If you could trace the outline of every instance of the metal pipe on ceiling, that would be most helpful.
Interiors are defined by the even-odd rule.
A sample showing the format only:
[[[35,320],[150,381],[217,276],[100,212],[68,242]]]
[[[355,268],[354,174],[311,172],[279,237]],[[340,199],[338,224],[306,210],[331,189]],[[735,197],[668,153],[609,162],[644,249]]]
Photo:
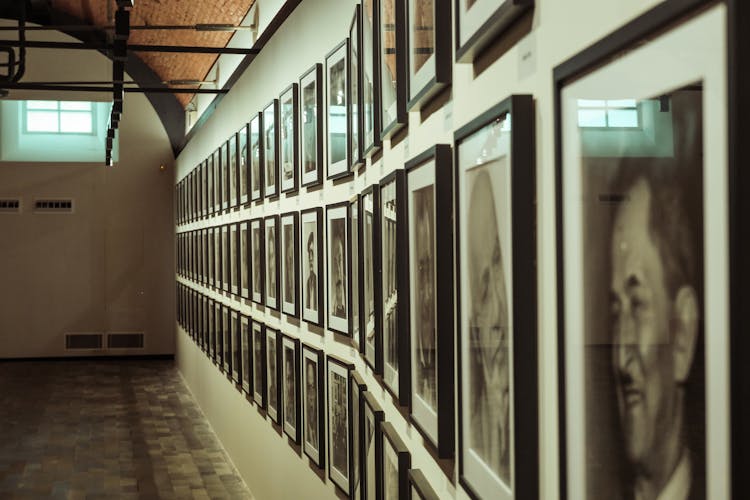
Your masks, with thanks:
[[[221,54],[248,55],[258,54],[260,49],[252,49],[221,47],[189,46],[151,45],[127,44],[128,50],[138,52],[186,53]],[[14,40],[0,40],[0,47],[19,47],[23,45],[27,48],[58,49],[71,50],[114,50],[114,44],[103,42],[66,42],[32,41],[21,42]]]
[[[12,90],[64,91],[81,92],[103,92],[112,94],[116,90],[114,86],[55,84],[50,85],[45,83],[35,82],[24,82],[20,83],[0,83],[0,88]],[[189,94],[223,94],[228,93],[229,89],[206,89],[202,88],[194,89],[190,89],[163,87],[125,87],[122,92],[129,93],[158,93]]]

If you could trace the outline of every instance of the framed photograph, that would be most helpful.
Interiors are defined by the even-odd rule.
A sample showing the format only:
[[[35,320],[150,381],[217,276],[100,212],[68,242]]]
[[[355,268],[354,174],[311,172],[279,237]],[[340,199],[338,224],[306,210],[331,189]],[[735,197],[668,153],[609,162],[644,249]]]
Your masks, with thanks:
[[[294,192],[298,189],[299,127],[299,116],[298,85],[294,83],[281,94],[279,101],[280,121],[280,154],[281,176],[281,192]]]
[[[240,313],[235,310],[231,310],[231,370],[232,380],[237,384],[241,384],[241,368],[242,362],[241,353],[242,355],[241,347],[242,335],[240,319]]]
[[[385,421],[381,423],[382,451],[382,486],[383,498],[394,499],[409,498],[409,489],[408,472],[411,466],[411,457],[407,447],[403,441],[398,435],[392,424]]]
[[[252,338],[250,326],[251,324],[251,319],[245,315],[241,315],[240,319],[241,325],[241,380],[241,384],[243,392],[252,396],[253,378],[253,360],[251,346],[252,348]]]
[[[532,229],[536,220],[534,199],[536,191],[534,153],[533,98],[527,95],[513,95],[457,130],[455,137],[456,222],[458,298],[459,470],[461,484],[476,497],[510,499],[538,497],[538,420],[536,399],[527,396],[537,388],[536,235]]]
[[[225,258],[223,250],[222,239],[222,226],[217,226],[212,228],[213,232],[214,260],[214,273],[215,277],[214,282],[214,287],[218,290],[222,290],[224,287],[223,282],[224,278],[223,267],[223,259]]]
[[[217,337],[220,330],[220,304],[211,298],[209,308],[209,349],[208,353],[211,360],[216,363],[218,355],[217,347],[218,343]]]
[[[349,158],[349,170],[353,171],[364,163],[362,155],[362,122],[361,109],[362,105],[360,53],[361,49],[361,6],[356,3],[354,13],[349,30],[348,57],[348,105],[347,122]]]
[[[210,306],[210,301],[208,297],[202,294],[202,321],[201,325],[202,329],[201,334],[200,345],[201,349],[204,353],[207,352],[208,340],[210,325],[210,314],[209,310]]]
[[[213,162],[213,154],[205,160],[206,178],[206,194],[207,216],[211,216],[215,211],[215,193],[214,182],[215,172]]]
[[[418,469],[410,469],[408,472],[408,476],[410,492],[410,498],[413,500],[439,500],[439,497],[430,484],[423,472]]]
[[[231,293],[231,273],[233,258],[233,249],[231,243],[231,232],[229,224],[224,224],[221,228],[222,275],[222,290],[227,293]]]
[[[300,397],[301,393],[300,386],[300,340],[283,334],[282,339],[282,390],[283,398],[282,402],[283,408],[283,430],[295,443],[300,444],[301,440],[301,412]]]
[[[230,288],[231,294],[237,296],[240,290],[239,283],[239,274],[241,262],[240,247],[239,237],[240,223],[233,223],[229,225],[229,243],[230,249],[229,253],[230,263]]]
[[[199,198],[200,214],[201,218],[205,218],[207,215],[207,208],[205,191],[206,187],[205,178],[205,162],[201,162],[198,167],[198,176],[199,194]]]
[[[377,28],[377,18],[378,12],[376,0],[366,0],[362,2],[361,29],[362,33],[361,46],[361,94],[362,136],[361,140],[364,157],[369,157],[381,148],[380,127],[380,111],[379,92],[380,82],[378,77],[380,52],[379,51],[379,32]]]
[[[230,320],[230,310],[228,306],[222,304],[221,313],[221,343],[222,347],[221,352],[221,367],[223,372],[229,377],[231,376],[232,360],[232,329],[232,324]]]
[[[279,136],[278,132],[279,128],[279,103],[278,99],[274,99],[270,104],[266,106],[263,112],[263,144],[265,149],[263,157],[264,173],[264,194],[267,198],[279,195],[278,175],[279,155]]]
[[[401,406],[409,406],[411,401],[410,340],[409,310],[410,298],[408,290],[409,281],[408,276],[409,270],[406,250],[408,243],[408,234],[406,222],[406,213],[405,172],[400,170],[395,170],[380,182],[380,263],[381,275],[380,322],[382,334],[383,383]]]
[[[290,212],[280,216],[281,248],[281,280],[282,284],[281,297],[281,311],[289,316],[299,317],[299,311],[298,307],[299,299],[299,212]]]
[[[239,187],[239,205],[246,205],[249,201],[249,184],[248,167],[250,160],[250,151],[248,147],[248,136],[249,124],[245,124],[237,133],[238,143],[238,153],[239,175],[238,185]]]
[[[361,275],[362,283],[362,295],[360,311],[364,359],[376,374],[382,374],[383,370],[381,329],[380,324],[381,294],[376,292],[381,289],[380,256],[380,192],[379,185],[374,184],[364,190],[360,196],[361,258],[362,271]]]
[[[265,328],[266,336],[266,377],[267,413],[275,423],[281,425],[281,421],[283,408],[278,405],[282,397],[280,380],[282,375],[281,370],[281,339],[278,330],[268,327]]]
[[[231,135],[228,141],[229,182],[227,187],[229,191],[229,208],[239,207],[239,155],[238,134],[236,133]]]
[[[377,499],[382,498],[382,447],[381,424],[384,420],[384,412],[372,392],[364,392],[363,414],[362,451],[363,460],[362,465],[362,476],[364,499]]]
[[[346,176],[351,174],[349,168],[349,150],[347,105],[348,73],[348,38],[333,49],[326,57],[326,74],[327,78],[326,97],[327,141],[327,178],[332,179]]]
[[[250,221],[246,221],[239,223],[239,232],[240,236],[239,241],[239,253],[240,267],[239,272],[240,276],[239,280],[240,284],[240,296],[245,299],[250,299],[250,264],[252,256],[251,256],[249,243],[250,227]]]
[[[380,121],[383,125],[383,130],[380,134],[381,139],[386,139],[403,128],[409,120],[409,115],[406,111],[406,0],[379,0],[378,5],[378,70],[380,109]]]
[[[249,126],[250,156],[250,197],[251,201],[259,201],[263,199],[264,195],[264,158],[265,156],[263,126],[263,113],[259,113],[251,119]]]
[[[406,39],[408,78],[407,92],[408,96],[407,110],[412,111],[418,110],[452,82],[452,57],[451,36],[436,36],[438,34],[446,35],[451,32],[451,2],[438,0],[406,0],[408,5],[406,23],[407,28]]]
[[[265,230],[263,217],[250,220],[250,244],[252,264],[250,269],[251,281],[252,285],[251,292],[251,300],[256,303],[261,305],[264,303],[265,289],[265,246],[264,239]]]
[[[301,172],[301,186],[312,186],[322,183],[323,155],[323,122],[324,118],[323,89],[323,72],[321,64],[317,63],[300,77],[299,87],[301,95],[300,100],[301,138],[300,142],[302,171]]]
[[[622,492],[640,493],[647,487],[650,497],[667,497],[676,489],[686,498],[724,498],[732,495],[734,476],[729,473],[737,454],[733,412],[742,406],[733,375],[736,325],[729,304],[736,306],[738,287],[729,285],[733,267],[742,258],[731,254],[746,237],[734,224],[737,184],[744,147],[733,149],[738,116],[732,101],[740,95],[734,77],[748,74],[732,67],[733,41],[742,36],[735,31],[734,2],[663,2],[555,69],[558,277],[561,499],[615,498]],[[733,472],[745,474],[739,462]]]
[[[523,14],[534,6],[534,0],[455,0],[455,44],[456,62],[469,63],[473,61],[490,42],[499,37]]]
[[[363,488],[361,467],[363,463],[362,446],[361,447],[364,425],[363,409],[364,395],[367,390],[366,384],[360,374],[353,370],[350,371],[351,379],[350,381],[351,391],[352,452],[351,498],[358,499],[363,498]]]
[[[201,230],[201,243],[202,267],[202,283],[205,287],[209,285],[211,270],[211,262],[209,250],[210,250],[212,242],[210,239],[210,232],[208,227]]]
[[[225,176],[223,175],[221,148],[217,148],[212,155],[213,172],[214,194],[213,198],[214,200],[214,206],[213,213],[217,214],[221,212],[223,204],[223,196],[224,198],[223,188]],[[224,164],[227,160],[223,160]]]
[[[320,302],[324,292],[323,287],[324,279],[322,278],[323,266],[323,208],[316,207],[301,212],[301,243],[304,247],[301,252],[304,256],[301,266],[302,270],[303,288],[301,300],[302,319],[316,325],[323,326],[323,308]]]
[[[348,298],[349,280],[348,282],[350,263],[348,257],[349,239],[347,230],[349,223],[348,202],[344,202],[326,206],[327,243],[328,297],[327,319],[328,329],[349,336],[349,309]]]
[[[230,140],[228,139],[221,147],[220,153],[221,157],[221,192],[222,190],[221,207],[222,211],[226,211],[230,208],[231,198],[232,172],[232,156],[230,152],[233,148],[230,148]]]
[[[302,406],[304,435],[303,449],[306,455],[320,468],[325,467],[325,446],[321,446],[325,438],[325,410],[324,389],[325,385],[324,370],[324,351],[302,344],[302,385],[304,393]]]
[[[280,310],[279,303],[279,293],[280,289],[279,276],[279,265],[280,263],[278,238],[279,216],[273,215],[264,218],[265,242],[265,305],[273,309]]]
[[[350,409],[351,403],[350,378],[349,373],[354,366],[327,355],[328,415],[328,424],[329,478],[345,495],[349,495],[351,491],[352,465],[352,450],[351,446],[352,432],[352,423]]]
[[[349,212],[350,216],[349,223],[350,244],[348,260],[351,264],[350,269],[350,279],[349,296],[348,300],[351,305],[351,313],[349,316],[349,327],[351,334],[352,344],[357,350],[361,352],[362,344],[360,322],[360,302],[362,298],[362,293],[360,285],[360,278],[362,265],[360,255],[361,244],[360,239],[359,214],[359,195],[354,195],[349,202]]]
[[[267,405],[267,396],[266,385],[267,381],[266,360],[266,349],[265,326],[259,322],[254,320],[251,322],[252,342],[253,355],[252,364],[252,375],[253,399],[258,407],[265,409]]]
[[[215,227],[210,227],[206,229],[206,254],[207,256],[206,269],[207,274],[206,287],[215,287],[215,249],[214,240],[215,238],[214,233]]]
[[[406,212],[407,218],[408,244],[405,248],[408,260],[409,290],[409,311],[411,338],[411,420],[435,447],[440,458],[452,458],[455,452],[454,411],[454,332],[453,229],[449,223],[453,213],[452,155],[450,146],[438,144],[406,163],[407,189]]]

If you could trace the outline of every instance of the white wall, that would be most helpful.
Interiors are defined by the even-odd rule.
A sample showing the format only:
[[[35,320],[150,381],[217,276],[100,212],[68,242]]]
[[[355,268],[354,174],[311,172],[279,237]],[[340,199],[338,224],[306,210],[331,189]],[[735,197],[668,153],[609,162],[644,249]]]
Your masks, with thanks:
[[[351,181],[334,186],[327,180],[323,190],[308,193],[303,189],[297,197],[285,197],[211,221],[215,224],[342,201],[402,165],[405,161],[438,142],[451,143],[453,131],[513,93],[531,93],[536,101],[539,373],[540,498],[553,500],[559,497],[555,204],[553,93],[552,68],[659,2],[655,0],[634,0],[627,2],[615,0],[537,0],[531,33],[475,78],[472,65],[454,65],[452,100],[421,124],[419,114],[411,113],[408,138],[392,149],[386,140],[383,157]],[[213,366],[180,329],[177,340],[177,358],[181,372],[257,499],[334,497],[334,487],[327,479],[325,484],[295,452]],[[347,35],[355,0],[306,0],[298,7],[218,107],[213,115],[176,160],[178,181],[209,154],[315,62],[323,63],[325,54]],[[304,343],[323,347],[326,352],[352,360],[386,411],[386,419],[392,422],[411,450],[413,468],[421,468],[442,498],[468,498],[460,486],[451,483],[422,445],[421,435],[398,412],[388,395],[353,349],[337,342],[327,332],[324,338],[308,332],[304,321],[300,327],[266,314],[263,308],[231,302],[232,307],[300,337]],[[185,226],[187,230],[206,226],[205,221]],[[229,301],[205,289],[204,293],[229,304]]]
[[[170,354],[174,352],[174,246],[172,202],[174,159],[167,135],[156,113],[143,94],[126,94],[119,136],[121,158],[114,168],[104,168],[104,148],[99,163],[0,163],[0,196],[21,196],[25,209],[21,215],[0,214],[0,358],[67,356],[73,354],[96,355],[108,352],[64,352],[64,332],[142,331],[146,333],[146,349],[130,353],[145,354]],[[64,51],[33,49],[28,54],[27,80],[102,80],[111,78],[111,62],[96,51]],[[71,215],[35,215],[30,212],[34,197],[71,197],[75,199],[75,213]],[[102,99],[101,95],[13,92],[12,98],[63,99]],[[75,41],[70,37],[54,32],[47,32],[32,39]]]

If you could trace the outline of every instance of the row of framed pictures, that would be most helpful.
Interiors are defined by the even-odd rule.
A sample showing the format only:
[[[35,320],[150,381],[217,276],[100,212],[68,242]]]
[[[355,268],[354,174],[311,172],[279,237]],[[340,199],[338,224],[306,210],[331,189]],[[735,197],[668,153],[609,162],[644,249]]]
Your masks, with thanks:
[[[183,224],[219,214],[252,202],[296,192],[299,186],[315,186],[323,182],[324,149],[326,178],[333,179],[350,176],[357,169],[364,166],[368,157],[381,148],[381,142],[406,125],[409,111],[418,109],[451,83],[451,38],[435,34],[451,32],[451,6],[449,2],[416,0],[364,0],[356,6],[347,37],[325,56],[325,83],[322,64],[317,63],[283,91],[187,175],[176,187],[176,223]],[[471,60],[477,51],[533,5],[533,0],[456,0],[456,59],[462,61]]]
[[[294,212],[179,233],[178,267],[183,276],[240,300],[247,299],[335,332],[334,338],[356,347],[364,362],[402,408],[437,459],[456,459],[455,418],[459,420],[458,450],[462,485],[478,497],[491,497],[511,490],[523,496],[537,488],[536,398],[524,398],[516,386],[537,387],[535,260],[534,203],[535,180],[532,97],[514,94],[456,132],[453,145],[435,145],[345,202]],[[326,291],[322,279],[324,246],[326,258]],[[455,399],[455,378],[458,382],[459,405]],[[454,316],[458,315],[458,344]]]
[[[178,282],[177,287],[178,322],[205,354],[272,423],[280,427],[294,444],[300,446],[309,459],[320,469],[327,469],[329,479],[346,495],[359,499],[408,498],[434,500],[439,498],[419,469],[411,469],[410,452],[390,422],[385,421],[383,410],[352,365],[251,318]]]

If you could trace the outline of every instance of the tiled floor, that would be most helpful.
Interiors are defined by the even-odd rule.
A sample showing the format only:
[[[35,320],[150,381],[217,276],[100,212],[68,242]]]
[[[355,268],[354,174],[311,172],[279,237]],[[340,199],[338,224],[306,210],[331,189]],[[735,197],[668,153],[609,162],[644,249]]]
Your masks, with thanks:
[[[171,361],[51,361],[47,362],[0,362],[0,499],[100,499],[129,498],[152,499],[252,499],[242,480],[228,460],[224,451]]]

